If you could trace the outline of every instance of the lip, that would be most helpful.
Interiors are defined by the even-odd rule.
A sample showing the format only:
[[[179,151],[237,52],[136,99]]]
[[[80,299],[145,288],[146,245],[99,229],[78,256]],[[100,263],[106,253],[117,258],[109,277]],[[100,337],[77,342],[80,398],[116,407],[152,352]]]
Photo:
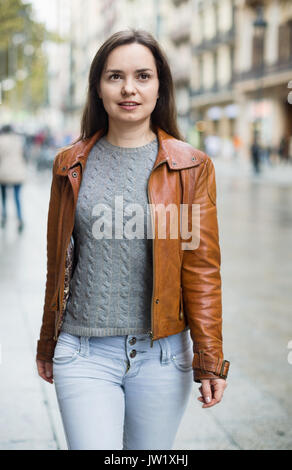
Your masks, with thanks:
[[[140,104],[134,101],[130,101],[126,102],[127,101],[119,103],[120,108],[128,112],[132,112],[137,109]],[[127,103],[129,104],[126,104]]]
[[[133,101],[123,101],[125,102],[121,102],[117,104],[126,106],[127,104],[125,103],[136,104],[134,105],[139,105],[140,103]]]

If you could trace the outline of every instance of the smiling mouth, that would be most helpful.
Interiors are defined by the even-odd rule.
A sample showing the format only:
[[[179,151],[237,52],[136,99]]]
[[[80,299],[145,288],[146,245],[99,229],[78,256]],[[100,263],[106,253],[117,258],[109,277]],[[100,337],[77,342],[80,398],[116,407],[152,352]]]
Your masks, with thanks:
[[[123,103],[119,103],[119,107],[120,106],[124,108],[134,108],[140,105],[140,103],[128,102],[121,102]]]

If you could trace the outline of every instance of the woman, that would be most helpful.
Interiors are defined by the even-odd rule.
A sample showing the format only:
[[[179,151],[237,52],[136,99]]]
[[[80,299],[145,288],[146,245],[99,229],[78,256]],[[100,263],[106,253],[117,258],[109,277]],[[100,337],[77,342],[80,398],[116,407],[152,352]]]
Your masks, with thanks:
[[[7,189],[9,186],[13,187],[15,205],[17,214],[18,224],[18,231],[20,232],[24,229],[24,224],[22,215],[20,193],[21,188],[26,179],[26,165],[24,155],[23,137],[13,132],[12,125],[8,124],[4,126],[3,125],[0,136],[0,181],[2,205],[2,212],[1,225],[3,229],[6,225],[7,219]]]
[[[179,425],[195,382],[201,383],[199,400],[205,409],[221,401],[225,387],[229,363],[223,359],[221,327],[221,299],[220,254],[216,209],[216,191],[214,169],[209,157],[183,141],[177,128],[172,77],[166,58],[154,38],[142,29],[116,32],[102,45],[94,58],[90,69],[88,95],[81,125],[81,137],[70,147],[63,150],[55,157],[48,220],[48,269],[43,319],[37,351],[37,364],[39,375],[50,384],[54,382],[69,449],[171,449]],[[181,243],[191,237],[175,233],[168,217],[159,217],[169,205],[179,221],[200,210],[200,233],[194,233],[194,241]],[[191,225],[188,220],[182,224],[188,229]]]

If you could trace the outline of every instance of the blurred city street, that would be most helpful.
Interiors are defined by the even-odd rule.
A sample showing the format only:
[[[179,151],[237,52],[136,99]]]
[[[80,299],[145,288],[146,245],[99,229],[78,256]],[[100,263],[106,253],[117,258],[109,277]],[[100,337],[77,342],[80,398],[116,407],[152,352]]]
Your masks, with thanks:
[[[291,290],[292,180],[292,167],[265,168],[261,176],[255,176],[246,169],[241,173],[226,167],[224,161],[215,161],[218,196],[218,209],[221,239],[224,325],[223,329],[225,357],[231,361],[230,377],[223,401],[209,410],[203,410],[197,400],[199,384],[194,384],[193,393],[176,438],[174,449],[292,449],[292,401],[291,384],[292,364],[288,363],[288,342],[292,339],[291,316],[292,294]],[[0,229],[0,287],[1,309],[0,324],[1,362],[0,369],[1,395],[0,414],[0,449],[67,449],[53,385],[46,383],[38,376],[35,363],[36,343],[41,322],[45,281],[46,253],[46,222],[51,176],[50,170],[37,173],[31,165],[27,184],[23,188],[23,199],[25,228],[21,234],[17,233],[15,210],[11,197],[8,206],[10,218],[5,229]],[[275,171],[278,176],[272,180],[270,171]]]
[[[139,111],[147,113],[135,121],[135,126],[147,119],[175,137],[208,154],[216,168],[217,202],[222,268],[224,358],[231,362],[227,386],[222,403],[205,410],[197,399],[199,384],[194,383],[192,396],[177,434],[174,449],[292,449],[292,269],[292,0],[113,0],[52,0],[48,3],[37,0],[2,0],[0,7],[0,382],[0,449],[43,449],[58,450],[67,448],[54,387],[38,376],[35,359],[43,312],[46,281],[47,220],[53,160],[57,150],[76,141],[79,136],[90,137],[112,119],[97,90],[104,81],[104,88],[117,87],[111,95],[117,115],[116,123],[125,125],[120,96],[135,94]],[[155,59],[149,69],[153,75],[139,72],[149,70],[141,50],[134,66],[124,60],[107,70],[111,46],[104,46],[112,36],[135,34],[126,38],[139,43],[145,32],[153,38],[157,53],[145,43]],[[127,112],[136,112],[135,107],[129,106]]]

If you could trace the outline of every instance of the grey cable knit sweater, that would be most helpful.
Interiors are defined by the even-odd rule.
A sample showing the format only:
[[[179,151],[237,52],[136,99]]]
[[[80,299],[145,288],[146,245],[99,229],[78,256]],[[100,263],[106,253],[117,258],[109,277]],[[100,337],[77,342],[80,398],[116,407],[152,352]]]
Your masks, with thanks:
[[[71,334],[87,336],[103,336],[136,334],[149,332],[151,325],[151,302],[153,282],[152,233],[149,237],[150,215],[147,205],[149,203],[147,189],[148,179],[156,160],[158,149],[158,141],[157,136],[152,142],[140,147],[128,148],[111,145],[103,135],[97,142],[89,153],[78,196],[73,233],[77,263],[70,284],[70,292],[61,330]],[[138,220],[143,222],[134,224],[133,218],[143,210],[144,215]],[[116,234],[115,224],[122,213],[123,220]],[[115,212],[115,203],[123,206],[123,211]],[[131,232],[139,231],[136,238],[130,238]],[[134,203],[139,205],[138,209],[128,206]],[[99,211],[101,203],[103,211]],[[145,234],[141,232],[141,224]],[[112,238],[110,232],[112,226]]]

